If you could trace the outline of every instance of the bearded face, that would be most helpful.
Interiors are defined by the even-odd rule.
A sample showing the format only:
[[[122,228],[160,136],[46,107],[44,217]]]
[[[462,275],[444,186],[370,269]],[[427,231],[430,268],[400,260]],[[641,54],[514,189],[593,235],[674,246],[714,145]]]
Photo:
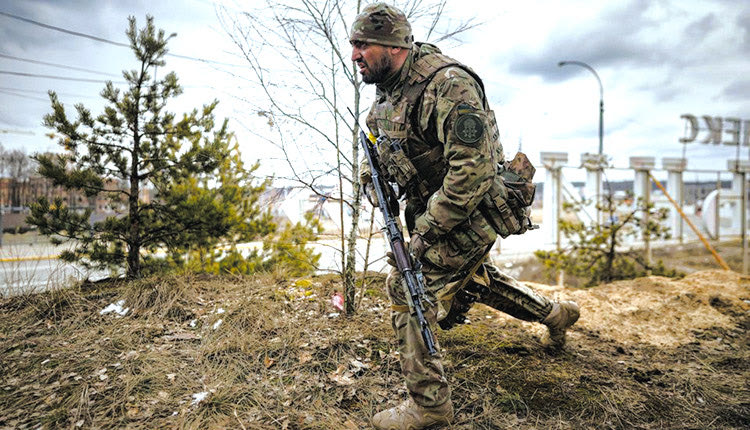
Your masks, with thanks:
[[[364,67],[360,63],[360,72],[362,76],[362,80],[367,84],[375,84],[382,83],[386,78],[390,72],[392,67],[392,58],[388,51],[384,51],[370,63],[364,60],[363,59]]]
[[[368,84],[375,84],[382,83],[392,71],[393,65],[393,55],[389,50],[389,48],[381,45],[365,43],[365,42],[356,41],[352,43],[352,59],[357,65],[363,81]]]

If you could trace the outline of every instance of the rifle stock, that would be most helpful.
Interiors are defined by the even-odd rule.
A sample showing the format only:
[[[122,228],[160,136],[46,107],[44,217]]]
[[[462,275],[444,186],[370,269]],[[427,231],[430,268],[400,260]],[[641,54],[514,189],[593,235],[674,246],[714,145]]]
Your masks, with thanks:
[[[373,186],[378,200],[378,205],[385,222],[385,231],[399,271],[403,277],[406,288],[407,298],[410,314],[418,323],[422,337],[429,354],[433,356],[437,354],[433,334],[427,321],[424,316],[424,302],[433,305],[424,295],[424,279],[422,275],[420,262],[416,261],[412,264],[412,259],[407,250],[403,235],[394,215],[389,207],[388,192],[386,184],[380,175],[377,150],[361,129],[359,139],[365,153],[371,172]]]

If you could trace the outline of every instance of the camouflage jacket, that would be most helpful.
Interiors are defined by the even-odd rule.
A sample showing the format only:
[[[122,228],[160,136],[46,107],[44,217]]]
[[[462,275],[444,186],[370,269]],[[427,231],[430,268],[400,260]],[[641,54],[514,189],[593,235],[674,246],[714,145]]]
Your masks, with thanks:
[[[367,125],[375,137],[388,136],[378,146],[382,167],[391,180],[397,182],[405,192],[407,201],[406,220],[410,233],[419,233],[432,242],[453,230],[473,230],[468,247],[492,243],[497,236],[478,211],[477,206],[495,178],[498,163],[504,160],[494,115],[488,105],[481,81],[470,69],[441,54],[437,46],[416,43],[399,74],[378,85],[375,99],[367,119]],[[390,142],[397,142],[396,149]]]

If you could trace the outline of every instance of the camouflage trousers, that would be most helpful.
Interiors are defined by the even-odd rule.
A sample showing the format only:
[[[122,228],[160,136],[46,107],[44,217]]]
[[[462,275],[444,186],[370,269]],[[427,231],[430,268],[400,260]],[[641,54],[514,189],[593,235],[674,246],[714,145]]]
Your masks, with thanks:
[[[526,321],[542,321],[553,308],[550,300],[506,275],[490,263],[485,253],[487,249],[481,249],[464,254],[465,258],[462,264],[455,268],[439,266],[423,260],[423,272],[427,297],[434,305],[427,308],[424,314],[435,334],[438,320],[445,318],[454,302],[457,293],[465,289],[470,291],[477,296],[477,301]],[[392,303],[391,318],[392,327],[397,337],[401,368],[408,391],[415,402],[424,407],[433,407],[441,405],[450,399],[450,389],[444,374],[439,343],[435,338],[437,356],[430,356],[422,339],[418,324],[409,314],[405,289],[402,278],[396,269],[392,269],[386,281],[387,290]],[[464,282],[472,268],[476,268],[476,272],[468,282]]]

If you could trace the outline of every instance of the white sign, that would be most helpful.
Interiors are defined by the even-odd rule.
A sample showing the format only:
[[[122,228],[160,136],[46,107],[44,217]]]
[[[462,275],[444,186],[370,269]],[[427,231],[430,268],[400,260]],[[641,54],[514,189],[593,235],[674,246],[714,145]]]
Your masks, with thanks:
[[[740,140],[743,146],[750,146],[750,120],[742,120],[735,118],[731,118],[713,117],[705,115],[700,117],[705,127],[701,129],[699,117],[689,114],[684,114],[680,117],[686,121],[687,136],[679,139],[679,143],[693,143],[697,138],[701,130],[705,131],[703,138],[700,143],[707,144],[735,146],[740,145]]]

